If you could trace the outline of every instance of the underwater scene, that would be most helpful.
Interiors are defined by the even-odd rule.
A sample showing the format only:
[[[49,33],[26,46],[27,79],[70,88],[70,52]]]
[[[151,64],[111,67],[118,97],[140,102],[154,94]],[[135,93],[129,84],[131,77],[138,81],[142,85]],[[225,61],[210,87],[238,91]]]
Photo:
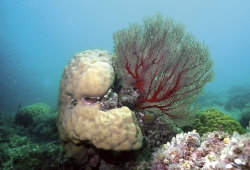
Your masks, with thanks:
[[[197,0],[125,0],[12,0],[0,0],[0,123],[0,170],[200,170],[245,170],[250,169],[250,10],[250,1],[216,0],[203,1]]]

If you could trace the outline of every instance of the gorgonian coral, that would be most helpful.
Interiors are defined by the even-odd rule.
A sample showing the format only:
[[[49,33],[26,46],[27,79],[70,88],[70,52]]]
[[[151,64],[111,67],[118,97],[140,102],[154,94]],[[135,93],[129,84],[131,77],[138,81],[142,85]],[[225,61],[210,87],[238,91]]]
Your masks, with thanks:
[[[213,75],[212,67],[213,63],[210,57],[208,49],[205,45],[195,40],[193,36],[184,31],[183,25],[179,24],[175,24],[172,20],[168,19],[164,20],[159,14],[153,17],[146,18],[143,25],[134,24],[130,25],[128,29],[124,29],[119,31],[114,34],[114,51],[117,56],[117,63],[121,76],[123,86],[136,88],[139,94],[139,96],[136,102],[136,107],[139,109],[158,109],[165,114],[173,118],[183,117],[183,116],[190,112],[191,105],[197,97],[205,84],[212,79]]]

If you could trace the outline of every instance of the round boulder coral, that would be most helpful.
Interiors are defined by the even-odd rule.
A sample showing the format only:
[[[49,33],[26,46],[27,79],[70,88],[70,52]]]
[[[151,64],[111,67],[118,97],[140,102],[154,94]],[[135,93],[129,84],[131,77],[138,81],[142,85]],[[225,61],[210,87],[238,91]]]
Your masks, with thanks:
[[[33,122],[35,117],[39,116],[37,115],[47,114],[51,112],[51,108],[47,104],[41,103],[37,103],[32,105],[31,105],[23,107],[24,108],[19,109],[15,116],[15,123],[23,126],[26,127],[30,126]]]
[[[245,133],[245,132],[241,125],[235,120],[230,116],[223,113],[219,111],[214,108],[209,108],[204,110],[199,113],[197,118],[195,121],[195,123],[194,128],[198,131],[200,135],[202,135],[208,132],[212,132],[215,131],[220,130],[230,133],[228,134],[233,134],[234,131],[239,133],[241,134]]]
[[[134,114],[130,109],[126,107],[119,108],[115,107],[118,105],[117,96],[108,94],[110,94],[112,90],[110,89],[113,83],[115,74],[112,65],[112,55],[110,55],[108,51],[94,49],[96,50],[87,50],[79,53],[74,56],[65,67],[64,72],[62,76],[58,100],[58,118],[57,124],[60,138],[62,142],[67,157],[71,158],[81,165],[86,162],[88,156],[87,151],[88,148],[92,147],[105,150],[118,151],[125,151],[139,149],[142,144],[142,134]],[[109,101],[109,97],[113,97],[111,110],[109,106],[104,106],[110,102],[105,102],[105,97]]]
[[[99,50],[87,50],[76,54],[69,62],[65,67],[63,75],[61,81],[60,91],[60,95],[72,96],[76,100],[80,100],[84,97],[96,97],[105,95],[108,91],[113,83],[115,74],[113,68],[111,64],[112,56],[108,51],[103,50]]]

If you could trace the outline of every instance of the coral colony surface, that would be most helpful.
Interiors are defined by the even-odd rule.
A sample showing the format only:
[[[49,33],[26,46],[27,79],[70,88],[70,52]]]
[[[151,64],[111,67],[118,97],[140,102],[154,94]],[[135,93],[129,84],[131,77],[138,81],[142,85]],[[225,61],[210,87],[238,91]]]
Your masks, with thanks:
[[[153,170],[176,169],[236,169],[250,169],[250,134],[240,135],[237,133],[235,133],[231,136],[221,131],[216,131],[208,133],[201,137],[199,135],[196,131],[192,131],[184,134],[183,133],[179,134],[169,142],[165,144],[154,154],[154,158],[152,168]]]
[[[194,103],[205,85],[213,79],[213,64],[207,47],[199,42],[190,34],[185,32],[183,25],[177,24],[172,20],[156,16],[146,18],[143,25],[132,24],[127,28],[114,33],[114,54],[99,49],[87,50],[75,54],[65,67],[61,79],[58,100],[58,113],[52,113],[49,107],[44,104],[37,104],[19,109],[14,122],[7,128],[7,124],[0,124],[0,138],[1,142],[0,153],[1,168],[10,169],[20,169],[24,167],[32,169],[84,169],[88,170],[101,169],[112,169],[116,170],[125,169],[147,170],[186,169],[250,169],[250,140],[249,131],[243,129],[240,124],[231,117],[224,114],[215,109],[211,108],[198,112]],[[245,117],[248,118],[248,110],[245,110]],[[244,126],[250,125],[242,119]],[[57,125],[58,133],[54,132]],[[54,140],[51,144],[48,139]],[[54,160],[53,165],[50,160]]]
[[[67,155],[72,158],[77,157],[77,158],[82,157],[82,162],[87,156],[86,141],[99,149],[118,151],[131,150],[139,149],[142,144],[142,134],[137,122],[134,114],[128,107],[124,106],[120,108],[116,107],[105,111],[102,110],[102,100],[109,91],[114,79],[114,71],[111,64],[112,56],[107,51],[99,50],[89,50],[76,54],[73,59],[72,58],[66,67],[65,67],[61,82],[59,97],[58,112],[58,126],[60,138]]]
[[[216,109],[214,108],[207,108],[207,109],[200,111],[197,116],[194,123],[194,127],[198,132],[201,135],[205,134],[204,133],[216,131],[220,126],[226,133],[233,134],[233,132],[237,132],[240,134],[244,134],[245,132],[245,131],[241,125],[229,115],[224,114]]]

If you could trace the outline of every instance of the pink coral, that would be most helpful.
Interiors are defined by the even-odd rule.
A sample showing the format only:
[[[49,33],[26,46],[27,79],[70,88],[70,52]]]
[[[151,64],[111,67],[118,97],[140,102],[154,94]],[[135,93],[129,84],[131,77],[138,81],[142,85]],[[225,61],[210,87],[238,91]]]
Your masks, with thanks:
[[[221,131],[209,133],[200,138],[197,132],[194,131],[183,134],[180,134],[173,138],[171,142],[164,145],[154,154],[154,159],[152,167],[153,170],[168,169],[250,169],[250,134],[240,135],[236,133],[231,137],[227,134]]]
[[[120,69],[121,77],[124,86],[132,86],[138,90],[139,96],[136,102],[136,107],[139,109],[158,109],[165,114],[173,118],[184,115],[190,111],[191,105],[199,94],[205,84],[212,79],[213,71],[211,70],[212,66],[212,62],[207,47],[196,41],[193,36],[185,33],[182,25],[176,24],[171,20],[163,20],[161,16],[158,15],[154,17],[146,19],[143,26],[134,24],[127,29],[119,31],[114,34],[115,52],[118,57],[118,64]]]

